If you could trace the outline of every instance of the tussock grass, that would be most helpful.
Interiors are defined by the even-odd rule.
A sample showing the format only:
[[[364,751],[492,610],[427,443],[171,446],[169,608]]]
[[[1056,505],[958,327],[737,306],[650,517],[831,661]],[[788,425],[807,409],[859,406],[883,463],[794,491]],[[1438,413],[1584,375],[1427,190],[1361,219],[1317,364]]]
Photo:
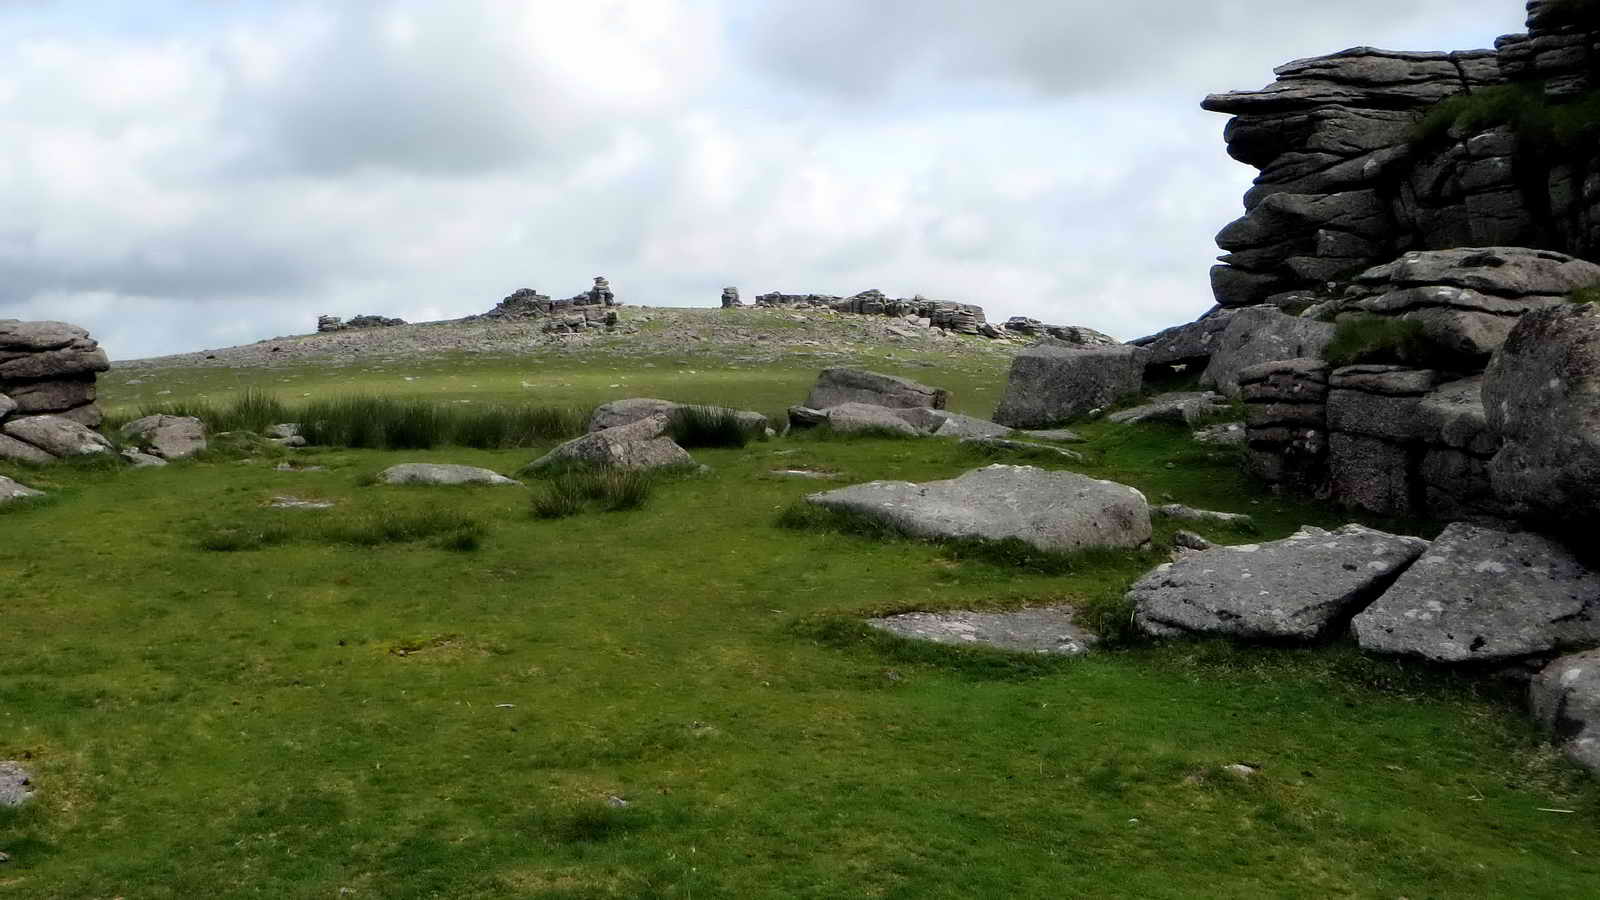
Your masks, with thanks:
[[[544,480],[542,487],[532,498],[532,512],[539,519],[555,519],[576,515],[592,508],[613,512],[641,509],[650,498],[656,476],[652,473],[632,470],[584,468],[570,468],[554,473]]]
[[[1444,99],[1430,109],[1412,131],[1412,142],[1425,149],[1435,149],[1449,143],[1451,131],[1470,134],[1508,125],[1521,140],[1521,151],[1537,158],[1578,152],[1600,132],[1600,91],[1591,92],[1568,102],[1553,103],[1545,96],[1543,85],[1538,83],[1520,83],[1496,86]],[[1594,0],[1583,0],[1573,6],[1589,7],[1587,15],[1594,16]]]
[[[756,436],[752,429],[743,426],[735,410],[720,407],[693,405],[677,407],[668,423],[668,434],[676,443],[686,448],[743,448]]]
[[[1575,303],[1594,304],[1600,303],[1600,282],[1578,289],[1571,294],[1569,299]]]

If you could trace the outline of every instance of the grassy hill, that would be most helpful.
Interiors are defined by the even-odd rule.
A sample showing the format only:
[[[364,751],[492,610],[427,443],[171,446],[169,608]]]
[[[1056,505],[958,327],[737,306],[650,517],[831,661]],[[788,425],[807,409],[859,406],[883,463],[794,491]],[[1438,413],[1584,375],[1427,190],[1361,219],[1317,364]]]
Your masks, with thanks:
[[[35,803],[0,813],[0,897],[1063,897],[1587,896],[1600,881],[1600,789],[1533,734],[1514,686],[1362,656],[1343,643],[1308,650],[1120,640],[1082,659],[1065,660],[911,643],[865,629],[865,614],[1079,602],[1115,637],[1121,592],[1167,549],[1080,560],[1070,571],[926,544],[780,526],[783,511],[820,485],[950,477],[989,461],[944,440],[793,438],[692,452],[711,472],[661,482],[643,508],[547,520],[533,516],[530,487],[410,488],[370,484],[372,472],[401,461],[460,462],[512,473],[550,444],[504,450],[221,450],[155,471],[78,464],[0,469],[53,495],[0,513],[5,652],[0,655],[0,760],[23,759],[38,777]],[[990,414],[1014,346],[981,340],[889,337],[878,322],[819,314],[628,311],[650,318],[636,335],[512,343],[395,329],[358,351],[321,337],[121,366],[101,380],[108,411],[125,416],[153,402],[225,402],[252,387],[294,402],[361,392],[469,404],[585,405],[636,395],[777,411],[801,400],[820,366],[860,363],[953,390],[953,409]],[[1254,515],[1260,541],[1352,519],[1332,509],[1271,495],[1242,476],[1233,453],[1195,444],[1184,429],[1084,423],[1084,472],[1138,486],[1151,498]],[[271,531],[281,539],[229,553],[212,536]],[[477,538],[453,543],[419,525],[443,518]],[[270,508],[283,496],[334,503],[325,510]],[[787,477],[794,468],[835,474],[831,482]],[[1438,523],[1370,523],[1427,532]],[[1200,528],[1221,543],[1247,536]]]

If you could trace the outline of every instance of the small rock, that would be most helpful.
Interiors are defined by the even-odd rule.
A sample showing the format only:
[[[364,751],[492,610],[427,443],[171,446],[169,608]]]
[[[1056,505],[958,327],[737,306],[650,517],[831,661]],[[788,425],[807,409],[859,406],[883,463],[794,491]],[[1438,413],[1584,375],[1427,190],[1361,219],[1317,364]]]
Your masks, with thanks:
[[[1151,510],[1152,516],[1184,521],[1215,523],[1246,528],[1253,527],[1253,519],[1248,515],[1192,508],[1174,503],[1155,506]]]
[[[18,762],[13,760],[0,761],[0,807],[20,807],[32,797],[34,791],[31,773]]]
[[[31,497],[43,496],[43,492],[29,488],[5,476],[0,476],[0,503]]]
[[[517,485],[521,483],[486,469],[462,465],[421,463],[409,463],[392,466],[380,473],[379,478],[386,484],[458,485],[465,484]]]

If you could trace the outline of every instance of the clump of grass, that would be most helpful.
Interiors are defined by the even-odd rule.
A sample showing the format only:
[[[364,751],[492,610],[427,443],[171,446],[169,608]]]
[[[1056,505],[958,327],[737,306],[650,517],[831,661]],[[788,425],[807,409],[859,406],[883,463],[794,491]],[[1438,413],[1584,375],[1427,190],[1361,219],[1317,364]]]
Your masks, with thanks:
[[[1363,315],[1344,318],[1338,322],[1334,336],[1324,353],[1324,358],[1335,367],[1367,363],[1411,365],[1427,365],[1437,362],[1442,353],[1424,336],[1422,324],[1416,321],[1380,316]]]
[[[579,407],[499,406],[452,409],[454,424],[450,436],[450,443],[481,449],[507,449],[531,446],[546,441],[571,437],[584,433],[590,413]]]
[[[235,552],[257,550],[286,543],[294,539],[297,533],[284,522],[264,522],[259,520],[240,524],[215,528],[200,539],[199,547],[204,550],[218,552]]]
[[[655,476],[645,471],[617,469],[574,468],[558,472],[545,479],[541,490],[532,498],[532,509],[535,516],[542,519],[556,519],[576,515],[592,508],[613,512],[638,509],[646,505],[653,489]]]
[[[776,523],[779,527],[791,530],[808,530],[833,531],[863,537],[888,540],[907,539],[911,536],[892,524],[871,516],[856,512],[826,507],[799,500],[786,507],[779,515]]]
[[[1569,298],[1573,303],[1590,304],[1600,304],[1600,281],[1577,290],[1572,293]]]
[[[748,444],[753,436],[753,432],[742,423],[736,411],[719,407],[692,405],[683,405],[674,411],[668,423],[668,434],[679,445],[688,448],[718,447],[743,448]]]
[[[1507,125],[1521,140],[1521,151],[1537,158],[1580,150],[1600,132],[1600,91],[1594,91],[1566,102],[1551,103],[1541,83],[1519,83],[1496,86],[1444,99],[1429,109],[1412,131],[1412,142],[1425,149],[1435,149],[1449,142],[1452,133],[1468,135]],[[1593,7],[1593,0],[1582,0]]]

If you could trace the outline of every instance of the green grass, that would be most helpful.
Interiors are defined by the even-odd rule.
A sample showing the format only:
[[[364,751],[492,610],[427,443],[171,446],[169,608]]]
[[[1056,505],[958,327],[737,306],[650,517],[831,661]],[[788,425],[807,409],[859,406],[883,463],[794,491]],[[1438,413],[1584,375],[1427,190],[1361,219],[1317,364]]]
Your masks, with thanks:
[[[0,472],[49,492],[52,501],[0,517],[5,653],[0,655],[0,759],[25,759],[36,775],[37,801],[0,814],[0,896],[35,897],[453,897],[1065,897],[1586,896],[1600,877],[1600,786],[1555,755],[1527,723],[1515,688],[1359,654],[1345,643],[1299,650],[1135,641],[1074,661],[916,643],[865,628],[865,614],[1071,602],[1113,636],[1122,591],[1161,554],[1116,554],[1055,567],[1005,552],[776,525],[784,509],[828,484],[955,477],[975,463],[954,441],[794,439],[694,451],[711,475],[656,482],[646,505],[627,514],[536,518],[522,490],[361,485],[359,475],[402,462],[453,462],[512,472],[541,449],[317,450],[318,471],[282,472],[252,454],[147,469],[0,466]],[[1237,451],[1195,447],[1184,428],[1086,423],[1079,471],[1136,485],[1151,500],[1252,514],[1264,540],[1347,521],[1337,510],[1271,494],[1242,475]],[[629,382],[628,394],[703,397],[733,407],[772,409],[805,395],[800,370],[718,370],[709,378],[632,390],[660,370],[608,368],[602,383]],[[454,552],[450,531],[415,540],[323,540],[335,532],[380,534],[362,522],[423,518],[432,509],[481,525],[471,555]],[[536,374],[492,360],[464,361],[442,379],[484,385],[481,401],[507,405]],[[206,529],[279,520],[290,536],[245,553],[202,549]],[[342,371],[306,369],[292,390],[320,397],[371,390]],[[992,397],[1004,372],[920,375],[922,380]],[[329,511],[262,509],[279,494],[334,500]],[[542,406],[585,405],[604,391],[527,396]],[[838,472],[832,483],[772,477],[777,468]],[[1429,537],[1439,523],[1359,519]],[[1220,543],[1240,540],[1226,528],[1185,525]],[[455,403],[456,390],[392,394]],[[1261,765],[1247,780],[1221,770],[1235,761]]]
[[[1447,98],[1432,106],[1413,130],[1412,141],[1425,148],[1437,148],[1448,142],[1452,130],[1465,134],[1479,133],[1496,127],[1509,126],[1521,141],[1519,152],[1540,158],[1583,152],[1600,132],[1600,90],[1558,104],[1547,100],[1541,83],[1518,83],[1491,87]]]
[[[375,508],[350,515],[321,510],[271,509],[253,510],[230,519],[209,521],[204,524],[197,546],[206,551],[229,552],[265,549],[296,541],[367,548],[388,544],[440,539],[442,545],[454,550],[476,550],[486,527],[479,520],[449,508],[431,506],[423,509]]]
[[[655,483],[662,475],[645,471],[610,469],[574,468],[547,474],[532,500],[532,509],[535,516],[542,519],[564,518],[593,509],[616,512],[640,509],[647,503]]]
[[[1600,283],[1596,283],[1579,289],[1573,292],[1570,296],[1570,300],[1575,303],[1592,304],[1600,303]]]
[[[1330,365],[1337,367],[1366,363],[1398,364],[1424,367],[1449,364],[1445,354],[1425,335],[1422,322],[1375,315],[1346,316],[1339,320],[1333,337],[1323,355]]]
[[[678,408],[674,411],[668,424],[668,433],[676,443],[686,448],[732,447],[741,448],[747,445],[756,435],[740,421],[737,411],[725,408],[700,405],[686,405]]]

